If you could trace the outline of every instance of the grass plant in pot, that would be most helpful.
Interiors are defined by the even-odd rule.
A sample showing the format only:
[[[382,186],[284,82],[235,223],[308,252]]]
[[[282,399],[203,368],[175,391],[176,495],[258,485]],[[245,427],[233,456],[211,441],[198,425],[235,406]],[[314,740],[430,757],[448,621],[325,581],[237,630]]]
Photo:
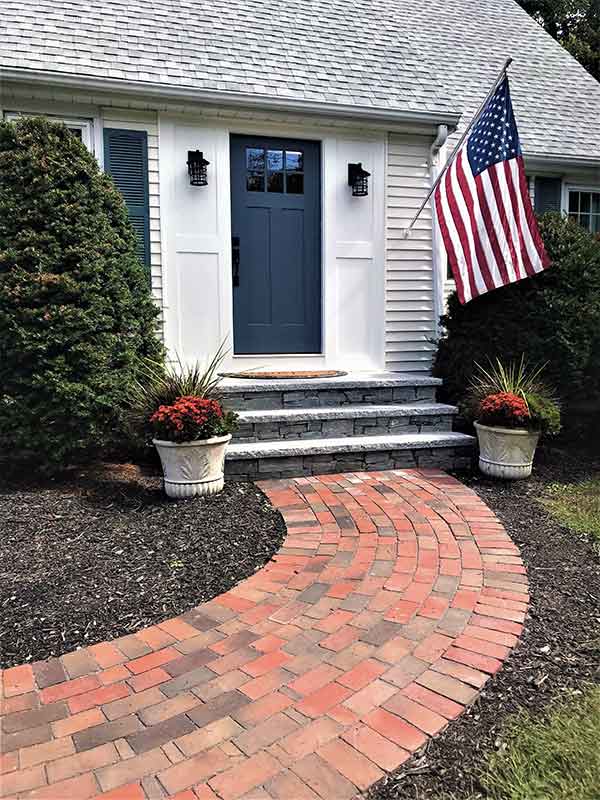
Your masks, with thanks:
[[[224,462],[227,445],[237,425],[237,415],[224,409],[221,403],[218,389],[220,381],[217,370],[225,355],[223,344],[205,370],[197,364],[187,366],[178,360],[175,366],[150,361],[145,365],[143,382],[138,383],[133,405],[132,426],[134,431],[142,430],[147,441],[151,440],[159,455],[163,470],[165,493],[172,498],[185,498],[201,495],[211,495],[220,492],[224,485]]]
[[[543,366],[529,371],[522,357],[520,362],[505,366],[498,360],[487,369],[478,365],[464,409],[466,416],[473,418],[479,444],[479,468],[486,475],[507,479],[521,479],[531,476],[536,447],[542,434],[556,434],[560,429],[560,411],[552,393],[540,378]]]

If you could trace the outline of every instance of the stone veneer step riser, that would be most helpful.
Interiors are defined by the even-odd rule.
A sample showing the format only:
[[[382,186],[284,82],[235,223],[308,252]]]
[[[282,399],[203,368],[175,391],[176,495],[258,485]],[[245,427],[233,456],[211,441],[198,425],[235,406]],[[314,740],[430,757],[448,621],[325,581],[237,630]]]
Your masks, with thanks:
[[[389,469],[425,468],[433,467],[443,469],[464,469],[472,465],[472,446],[462,446],[423,448],[383,451],[346,452],[322,454],[305,454],[297,456],[231,460],[226,461],[225,470],[226,476],[234,479],[254,480],[270,478],[285,478],[354,471],[377,471]]]
[[[273,390],[261,392],[253,391],[244,392],[230,391],[224,393],[223,402],[227,408],[235,411],[246,410],[270,410],[295,408],[337,407],[347,405],[372,404],[376,405],[435,402],[435,385],[412,385],[396,387],[375,387],[366,385],[361,387],[347,388],[292,390]]]
[[[248,422],[242,421],[233,437],[233,441],[244,442],[323,439],[328,437],[381,435],[390,434],[452,431],[452,416],[432,413],[412,416],[359,418],[317,419],[308,421]]]

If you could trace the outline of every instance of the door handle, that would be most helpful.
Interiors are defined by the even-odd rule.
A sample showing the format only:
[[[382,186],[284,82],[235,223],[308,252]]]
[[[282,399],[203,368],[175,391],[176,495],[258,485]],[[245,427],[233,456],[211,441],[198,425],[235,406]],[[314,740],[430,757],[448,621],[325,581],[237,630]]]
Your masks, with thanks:
[[[240,237],[236,236],[232,236],[232,279],[233,287],[239,287],[240,283],[240,277],[239,273],[240,267]]]

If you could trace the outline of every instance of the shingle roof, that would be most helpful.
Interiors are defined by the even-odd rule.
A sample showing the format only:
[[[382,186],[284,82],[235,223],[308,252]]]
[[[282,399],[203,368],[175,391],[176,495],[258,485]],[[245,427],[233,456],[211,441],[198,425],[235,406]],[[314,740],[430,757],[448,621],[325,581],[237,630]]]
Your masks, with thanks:
[[[513,97],[526,153],[600,159],[600,85],[512,0],[223,0],[3,0],[0,21],[0,64],[9,69],[43,70],[61,74],[192,89],[325,104],[353,106],[380,112],[428,112],[442,115],[460,111],[467,120],[508,55],[516,59],[511,69]]]

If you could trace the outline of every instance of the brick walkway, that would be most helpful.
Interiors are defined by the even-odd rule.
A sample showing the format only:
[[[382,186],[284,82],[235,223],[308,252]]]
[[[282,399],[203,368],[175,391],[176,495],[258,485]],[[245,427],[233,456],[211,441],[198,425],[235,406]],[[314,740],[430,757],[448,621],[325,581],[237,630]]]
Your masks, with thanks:
[[[232,590],[182,616],[109,643],[102,643],[50,661],[6,669],[2,675],[0,796],[50,798],[140,798],[290,800],[350,798],[397,767],[471,703],[489,676],[498,670],[520,634],[527,607],[527,580],[517,549],[491,511],[469,489],[436,470],[336,475],[264,483],[263,487],[287,520],[287,541],[272,562]]]

